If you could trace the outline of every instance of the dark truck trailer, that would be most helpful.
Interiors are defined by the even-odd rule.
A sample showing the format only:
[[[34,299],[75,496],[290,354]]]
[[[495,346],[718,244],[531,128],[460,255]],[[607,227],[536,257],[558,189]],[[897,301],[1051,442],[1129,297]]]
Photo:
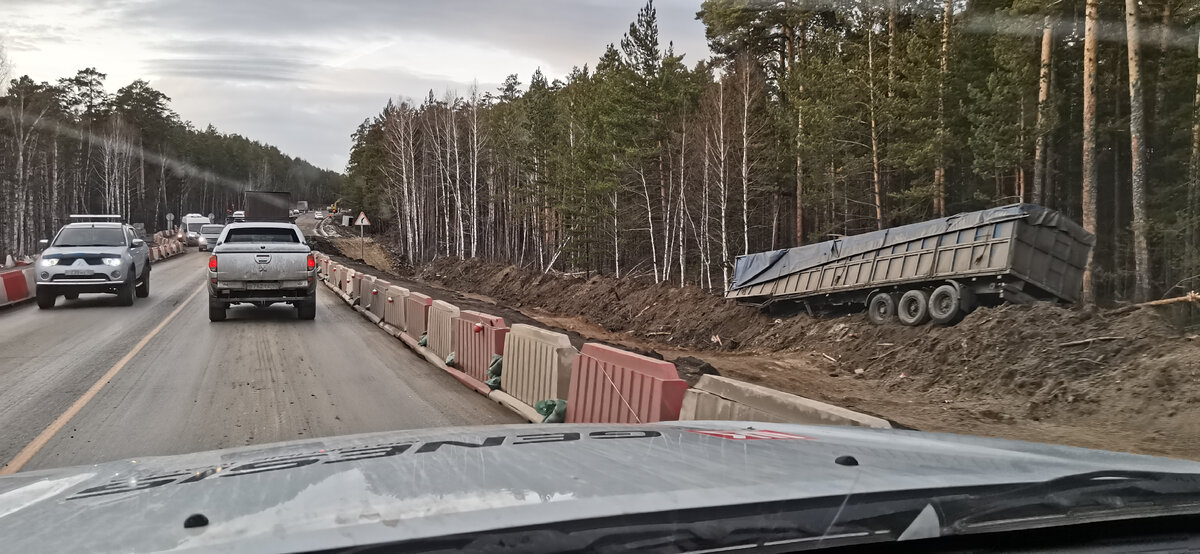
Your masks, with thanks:
[[[287,223],[292,221],[291,210],[292,203],[290,192],[258,191],[247,191],[244,195],[244,220],[256,222],[280,222]]]
[[[1059,212],[1031,204],[1014,204],[792,248],[737,257],[733,280],[724,296],[763,307],[780,302],[798,303],[810,310],[837,306],[866,307],[871,320],[880,324],[897,318],[907,325],[918,325],[930,320],[940,324],[952,324],[980,304],[997,304],[1002,301],[1025,303],[1041,300],[1075,302],[1080,298],[1082,276],[1095,237]]]

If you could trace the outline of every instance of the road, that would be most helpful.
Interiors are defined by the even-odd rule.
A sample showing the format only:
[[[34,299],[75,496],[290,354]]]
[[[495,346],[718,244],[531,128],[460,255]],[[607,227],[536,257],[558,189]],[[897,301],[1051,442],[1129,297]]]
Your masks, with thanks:
[[[153,266],[151,295],[129,307],[116,307],[112,295],[84,295],[72,302],[60,298],[52,311],[39,310],[32,302],[0,313],[0,463],[21,465],[21,471],[316,437],[400,429],[519,422],[523,419],[472,391],[405,348],[402,343],[363,319],[323,286],[319,286],[317,321],[298,321],[292,306],[233,307],[226,322],[209,323],[203,282],[207,256],[194,250]],[[101,378],[116,370],[106,384]]]

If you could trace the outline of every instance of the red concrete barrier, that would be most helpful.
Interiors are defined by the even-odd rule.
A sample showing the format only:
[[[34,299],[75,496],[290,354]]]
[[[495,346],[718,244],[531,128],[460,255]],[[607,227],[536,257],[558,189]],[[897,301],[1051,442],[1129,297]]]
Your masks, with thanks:
[[[455,354],[456,366],[469,376],[481,382],[488,380],[487,371],[494,354],[503,355],[505,338],[509,331],[503,318],[464,309],[454,323],[456,331],[453,335],[453,350]]]
[[[587,343],[575,360],[570,381],[566,421],[573,423],[642,423],[677,420],[687,386],[686,382],[680,379],[674,364],[598,344]]]
[[[410,292],[406,300],[405,307],[405,333],[414,339],[418,339],[427,332],[428,318],[428,313],[433,301],[431,297],[417,292]]]
[[[0,273],[0,305],[6,305],[22,301],[31,298],[35,293],[34,274],[34,268],[27,266]]]

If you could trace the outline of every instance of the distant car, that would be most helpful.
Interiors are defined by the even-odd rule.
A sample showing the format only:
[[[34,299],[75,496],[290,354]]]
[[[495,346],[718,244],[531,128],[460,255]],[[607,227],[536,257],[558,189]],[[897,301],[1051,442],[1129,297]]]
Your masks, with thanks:
[[[324,213],[324,212],[318,210],[314,212],[314,219],[318,220],[322,220],[326,217]]]
[[[132,305],[135,297],[146,298],[149,294],[150,266],[148,246],[133,227],[116,221],[82,221],[64,225],[52,240],[39,241],[44,249],[38,257],[35,279],[35,294],[39,309],[51,309],[60,295],[68,299],[77,299],[80,293],[108,293],[117,295],[119,305],[126,306]],[[113,216],[106,219],[117,219]]]
[[[219,224],[207,224],[200,227],[199,250],[204,251],[210,250],[216,243],[219,236],[225,225]]]

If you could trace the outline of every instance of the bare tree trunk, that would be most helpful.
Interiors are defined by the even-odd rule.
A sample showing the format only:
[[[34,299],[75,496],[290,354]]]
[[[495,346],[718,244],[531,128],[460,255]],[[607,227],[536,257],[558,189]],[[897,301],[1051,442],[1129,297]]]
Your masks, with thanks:
[[[742,194],[743,254],[749,254],[748,227],[749,212],[748,207],[749,185],[749,147],[750,137],[749,130],[750,84],[750,66],[748,59],[743,68],[742,83],[743,102],[742,119],[742,149],[741,172]]]
[[[717,133],[718,165],[718,190],[719,194],[718,201],[720,217],[721,252],[721,265],[723,277],[722,284],[722,290],[729,284],[729,265],[730,261],[728,241],[728,199],[729,195],[727,177],[728,146],[725,135],[724,90],[724,80],[718,82],[718,129]]]
[[[1170,26],[1172,13],[1172,0],[1163,0],[1161,22],[1159,33],[1158,55],[1159,55],[1155,88],[1154,116],[1153,120],[1155,123],[1160,122],[1163,114],[1166,93],[1167,63],[1171,34]]]
[[[1085,230],[1095,235],[1097,231],[1097,209],[1096,202],[1098,170],[1096,156],[1096,134],[1097,114],[1096,109],[1097,35],[1099,0],[1086,0],[1084,51],[1083,86],[1083,143],[1082,164],[1083,170],[1082,197],[1082,224]],[[1094,255],[1090,249],[1083,277],[1082,301],[1086,304],[1093,304],[1096,299],[1094,284]]]
[[[1126,33],[1127,37],[1130,98],[1131,172],[1135,274],[1135,301],[1140,302],[1148,301],[1150,292],[1150,263],[1147,242],[1148,225],[1146,210],[1146,190],[1147,152],[1144,134],[1145,128],[1143,86],[1140,73],[1141,57],[1137,8],[1139,0],[1126,0]]]
[[[1050,79],[1052,58],[1053,30],[1051,17],[1047,15],[1044,19],[1042,32],[1037,113],[1034,170],[1032,202],[1041,205],[1044,201],[1044,194],[1047,165],[1046,155],[1047,115],[1049,109]]]
[[[1190,161],[1190,174],[1188,190],[1187,219],[1189,227],[1188,235],[1189,239],[1190,274],[1197,274],[1200,270],[1200,244],[1197,244],[1200,232],[1200,31],[1197,31],[1197,61],[1196,84],[1192,118],[1192,137]]]
[[[951,21],[953,17],[953,0],[944,0],[942,36],[941,42],[940,75],[938,89],[937,115],[938,123],[937,165],[934,176],[935,194],[935,209],[938,216],[945,217],[947,208],[945,144],[947,131],[945,117],[945,90],[948,77],[948,71]]]
[[[874,17],[869,17],[867,32],[868,50],[868,73],[869,107],[871,139],[872,163],[872,172],[875,216],[877,229],[884,229],[882,205],[882,188],[879,153],[879,145],[876,112],[875,85],[874,75],[875,71],[874,60],[873,35]]]
[[[709,200],[710,189],[711,151],[710,137],[706,131],[705,136],[705,150],[703,171],[702,212],[700,237],[698,238],[703,276],[706,284],[705,288],[712,290],[710,236],[709,219],[710,215]]]

